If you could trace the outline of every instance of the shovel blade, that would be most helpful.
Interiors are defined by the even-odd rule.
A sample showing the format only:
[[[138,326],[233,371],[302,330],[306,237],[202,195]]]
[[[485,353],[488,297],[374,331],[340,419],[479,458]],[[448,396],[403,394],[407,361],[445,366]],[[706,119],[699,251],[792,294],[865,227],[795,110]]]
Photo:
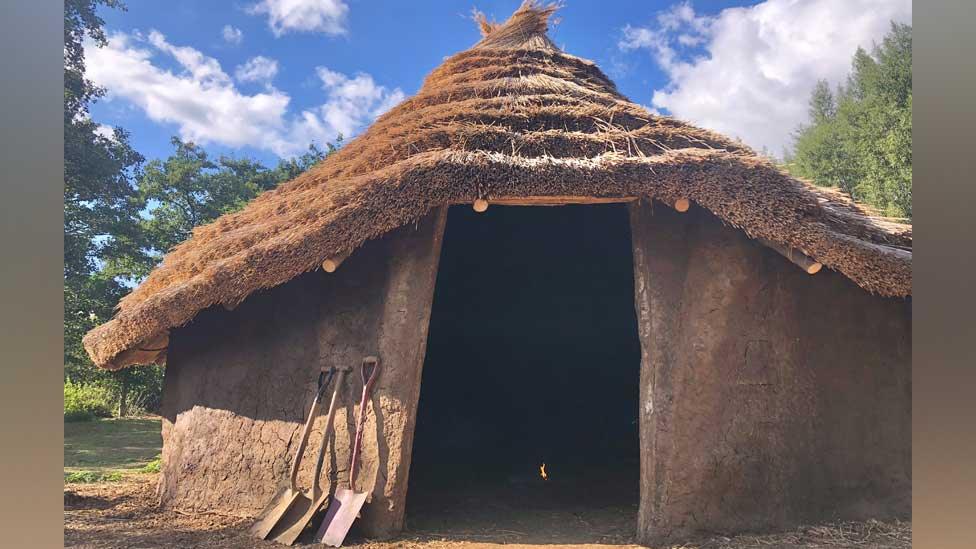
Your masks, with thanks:
[[[286,545],[293,545],[325,501],[327,494],[313,501],[307,494],[300,494],[285,514],[278,522],[278,526],[273,529],[269,537],[273,541]]]
[[[253,526],[249,529],[250,534],[260,539],[267,539],[268,536],[281,519],[289,510],[297,499],[302,495],[300,491],[289,488],[285,488],[280,490],[257,519]]]
[[[340,547],[344,539],[359,513],[367,497],[367,493],[359,493],[347,488],[342,488],[337,490],[327,510],[322,523],[315,537],[315,541],[334,547]]]

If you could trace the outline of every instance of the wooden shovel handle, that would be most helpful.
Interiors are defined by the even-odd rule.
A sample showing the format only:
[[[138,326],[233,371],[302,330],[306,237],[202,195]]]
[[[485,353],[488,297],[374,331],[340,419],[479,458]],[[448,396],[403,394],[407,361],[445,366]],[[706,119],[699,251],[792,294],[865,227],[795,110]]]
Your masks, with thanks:
[[[378,358],[374,356],[364,358],[361,368],[361,374],[363,382],[363,389],[360,404],[360,416],[357,428],[355,441],[353,447],[350,467],[349,486],[351,490],[355,491],[355,481],[358,473],[359,463],[358,457],[361,449],[366,417],[366,407],[368,399],[380,371],[380,363]],[[367,365],[372,365],[372,369],[367,375]]]
[[[297,491],[297,479],[299,468],[309,437],[312,424],[319,413],[322,395],[334,376],[335,370],[331,368],[327,370],[323,369],[320,373],[318,380],[318,389],[302,431],[300,442],[294,457],[290,473],[290,486],[293,491]]]
[[[348,370],[340,370],[335,385],[330,403],[325,426],[322,437],[317,458],[313,480],[313,500],[317,500],[321,492],[320,476],[323,467],[325,450],[330,436],[334,428],[334,418],[339,395],[345,377]]]

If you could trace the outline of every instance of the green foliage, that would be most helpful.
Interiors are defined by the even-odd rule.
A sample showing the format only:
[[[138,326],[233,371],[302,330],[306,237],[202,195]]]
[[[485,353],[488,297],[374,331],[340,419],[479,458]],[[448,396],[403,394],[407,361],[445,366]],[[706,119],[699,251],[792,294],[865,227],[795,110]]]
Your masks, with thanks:
[[[162,459],[160,454],[157,457],[148,463],[139,470],[143,473],[159,473],[161,469],[161,463]]]
[[[824,80],[820,80],[816,85],[811,98],[809,106],[809,113],[813,124],[821,124],[830,120],[836,116],[836,103],[833,95],[830,90],[828,82]]]
[[[98,7],[125,9],[118,0],[64,0],[64,228],[64,362],[66,378],[88,385],[102,385],[111,391],[116,377],[93,368],[80,342],[87,331],[110,318],[115,304],[128,290],[123,281],[104,269],[105,265],[142,255],[144,246],[138,220],[140,206],[133,180],[139,172],[143,159],[129,144],[128,133],[117,127],[112,138],[98,134],[99,127],[88,115],[88,105],[103,95],[104,91],[84,78],[85,64],[83,42],[87,36],[98,47],[106,45],[102,19],[95,13]]]
[[[223,156],[213,161],[202,147],[173,137],[174,153],[164,160],[154,160],[148,163],[135,181],[130,203],[135,205],[137,214],[132,226],[126,228],[130,247],[99,255],[99,267],[91,266],[87,275],[79,276],[71,285],[66,275],[65,296],[65,373],[72,379],[102,385],[111,391],[120,415],[127,415],[135,409],[157,411],[162,389],[163,369],[158,366],[131,368],[115,372],[105,372],[92,366],[80,342],[85,333],[111,317],[115,303],[154,268],[168,250],[188,237],[194,227],[211,221],[224,214],[238,210],[259,194],[295,177],[337,150],[338,145],[329,143],[324,151],[312,144],[306,153],[294,159],[281,160],[275,168],[270,169],[251,159],[241,159]]]
[[[103,95],[104,91],[84,78],[84,53],[82,42],[87,35],[98,47],[106,44],[102,21],[95,13],[98,4],[114,8],[123,8],[120,2],[113,0],[65,0],[64,91],[64,191],[65,271],[66,289],[72,292],[70,303],[95,309],[87,312],[102,313],[96,303],[103,294],[114,289],[104,287],[113,283],[110,278],[95,284],[86,284],[88,277],[103,259],[134,253],[138,247],[136,218],[138,211],[135,190],[130,182],[144,159],[129,146],[127,133],[118,127],[111,138],[98,134],[98,125],[88,117],[88,105]]]
[[[154,412],[159,410],[162,391],[164,370],[161,366],[153,365],[147,365],[108,373],[104,376],[101,383],[110,389],[117,404],[116,412],[118,416],[123,417],[134,414],[141,415]]]
[[[67,379],[64,384],[64,421],[68,422],[79,421],[91,421],[100,417],[112,417],[111,395],[107,389],[96,385],[75,383]]]
[[[819,82],[810,99],[810,125],[801,127],[795,135],[795,154],[786,161],[791,172],[809,178],[821,185],[841,188],[858,200],[874,206],[888,216],[912,218],[912,26],[893,23],[891,30],[870,55],[861,48],[854,54],[851,73],[845,85],[832,94],[826,82]]]
[[[337,145],[328,144],[324,152],[312,144],[304,155],[294,159],[282,160],[275,169],[269,169],[254,160],[222,156],[214,161],[200,146],[173,137],[174,154],[164,160],[154,160],[148,163],[138,183],[139,200],[147,206],[141,225],[146,242],[151,246],[150,253],[141,267],[131,263],[129,275],[137,277],[144,276],[166,252],[189,236],[193,228],[211,221],[224,214],[238,210],[259,194],[295,177],[336,150]]]
[[[314,146],[298,158],[281,161],[271,170],[252,160],[222,157],[213,161],[199,146],[173,138],[175,152],[167,159],[148,162],[130,146],[128,132],[116,127],[111,137],[104,136],[89,115],[89,106],[106,92],[85,79],[84,39],[88,38],[99,48],[107,44],[103,21],[96,12],[100,7],[125,10],[120,0],[64,0],[64,40],[64,357],[65,379],[106,390],[118,414],[158,409],[162,385],[162,368],[155,366],[107,372],[94,367],[82,346],[82,338],[89,330],[110,319],[120,298],[145,277],[171,247],[185,239],[193,227],[238,209],[259,194],[297,176],[337,148],[330,143],[324,151]],[[82,411],[76,416],[66,410],[66,417],[86,417]]]
[[[64,473],[64,483],[88,483],[117,482],[123,480],[123,473],[116,471],[78,471],[74,472],[68,472]]]

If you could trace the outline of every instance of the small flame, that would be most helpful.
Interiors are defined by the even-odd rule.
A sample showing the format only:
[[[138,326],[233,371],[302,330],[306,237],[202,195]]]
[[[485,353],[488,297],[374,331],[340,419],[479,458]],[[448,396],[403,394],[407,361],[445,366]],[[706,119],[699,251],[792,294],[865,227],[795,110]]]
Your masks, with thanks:
[[[540,475],[543,480],[548,480],[548,475],[546,471],[546,464],[542,463],[540,467]]]

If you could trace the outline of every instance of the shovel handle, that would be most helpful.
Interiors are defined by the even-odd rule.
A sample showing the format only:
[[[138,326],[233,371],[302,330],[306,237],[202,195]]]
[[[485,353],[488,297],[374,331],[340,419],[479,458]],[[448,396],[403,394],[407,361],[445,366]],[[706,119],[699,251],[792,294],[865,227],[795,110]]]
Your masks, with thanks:
[[[362,444],[366,415],[366,407],[369,396],[376,381],[380,370],[380,363],[378,358],[374,356],[369,356],[363,359],[361,367],[361,375],[363,382],[363,389],[360,404],[360,416],[357,428],[355,441],[353,447],[350,467],[349,486],[351,490],[355,491],[355,482],[358,472],[359,461],[358,459]],[[372,365],[372,369],[367,374],[367,366]]]
[[[320,401],[326,387],[330,384],[335,373],[334,367],[327,370],[323,369],[319,374],[317,391],[302,431],[300,442],[295,454],[291,468],[290,475],[290,486],[293,491],[297,491],[297,479],[299,468],[310,434],[311,426],[318,414],[320,407]]]
[[[334,428],[333,424],[339,395],[345,377],[348,370],[344,369],[339,371],[330,403],[325,426],[322,437],[317,458],[313,480],[313,500],[317,500],[321,492],[320,477],[323,466],[325,450],[330,436]]]
[[[372,391],[372,388],[378,376],[379,366],[379,361],[378,357],[373,356],[369,356],[364,359],[361,368],[361,375],[364,386],[363,394],[366,396]],[[371,365],[372,368],[367,375],[367,365]]]

